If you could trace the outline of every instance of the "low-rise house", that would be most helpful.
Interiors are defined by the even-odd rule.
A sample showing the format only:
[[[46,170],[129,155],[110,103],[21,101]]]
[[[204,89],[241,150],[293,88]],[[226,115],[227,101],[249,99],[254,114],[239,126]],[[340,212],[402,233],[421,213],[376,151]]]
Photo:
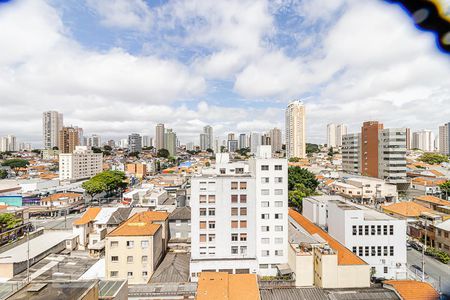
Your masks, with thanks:
[[[441,191],[439,185],[447,181],[444,179],[438,178],[416,177],[411,180],[411,188],[417,192],[422,194],[423,195],[440,195]]]
[[[429,195],[425,195],[423,196],[416,197],[412,200],[415,202],[422,205],[432,209],[435,210],[437,210],[439,206],[448,206],[450,205],[450,201],[444,200],[434,196]]]
[[[78,219],[73,222],[73,233],[79,237],[79,250],[85,250],[89,242],[89,234],[93,231],[94,227],[94,221],[96,216],[97,216],[101,209],[100,207],[90,207],[83,215],[82,217]]]
[[[395,202],[398,197],[397,186],[394,184],[387,184],[384,180],[375,178],[367,177],[352,177],[344,180],[344,182],[336,181],[331,184],[331,188],[334,192],[343,196],[347,198],[350,198],[356,201],[367,202]]]
[[[450,220],[441,223],[434,226],[434,247],[449,254],[450,254]]]
[[[190,207],[179,207],[174,210],[169,216],[170,241],[172,243],[190,243],[191,233],[191,211]]]
[[[387,205],[381,205],[383,212],[394,217],[408,220],[413,221],[417,220],[424,212],[433,213],[433,210],[430,208],[414,202],[406,201],[408,202],[400,202]]]

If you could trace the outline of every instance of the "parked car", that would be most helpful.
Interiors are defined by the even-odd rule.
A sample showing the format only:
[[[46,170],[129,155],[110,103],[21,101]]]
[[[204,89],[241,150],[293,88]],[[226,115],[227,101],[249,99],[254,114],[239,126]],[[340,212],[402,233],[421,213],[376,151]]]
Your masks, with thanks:
[[[411,242],[411,247],[415,249],[415,250],[422,251],[422,246],[416,242]]]

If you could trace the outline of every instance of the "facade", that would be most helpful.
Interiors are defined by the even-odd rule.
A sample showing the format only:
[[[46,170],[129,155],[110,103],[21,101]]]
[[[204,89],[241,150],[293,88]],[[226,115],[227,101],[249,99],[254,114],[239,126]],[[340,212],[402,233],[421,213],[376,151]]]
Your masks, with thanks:
[[[204,151],[208,149],[207,144],[208,144],[207,141],[207,135],[205,133],[201,133],[200,136],[199,141],[200,139],[200,149]]]
[[[389,183],[398,184],[407,182],[406,173],[406,128],[390,128],[381,130],[379,134],[379,139],[378,160],[379,164],[378,171],[378,177]]]
[[[269,146],[261,146],[256,158],[240,162],[230,162],[228,153],[216,153],[216,166],[211,169],[203,169],[202,173],[193,177],[191,183],[191,239],[192,243],[190,268],[192,281],[197,281],[199,273],[206,270],[215,271],[226,271],[230,273],[256,273],[262,275],[277,275],[277,270],[276,266],[287,263],[287,224],[288,220],[287,211],[287,161],[283,159],[275,159],[271,157],[271,151]]]
[[[156,150],[159,150],[164,148],[165,146],[165,129],[164,124],[157,124],[155,130],[155,146]]]
[[[243,133],[239,135],[239,147],[240,149],[244,148],[247,148],[248,146],[247,139],[247,135],[244,133]]]
[[[18,151],[19,149],[17,146],[17,144],[16,137],[12,135],[7,135],[9,136],[2,137],[0,141],[0,150],[1,152],[12,151],[10,152]]]
[[[80,146],[79,134],[78,130],[72,127],[64,127],[59,131],[58,148],[60,153],[71,153],[75,150],[76,146]]]
[[[175,131],[174,133],[172,129],[167,129],[165,135],[164,142],[164,148],[168,150],[171,156],[175,156],[176,154],[177,137]]]
[[[277,128],[274,128],[269,131],[270,140],[272,148],[272,152],[274,153],[279,152],[282,150],[282,137],[281,130]]]
[[[379,149],[378,141],[379,137],[379,133],[383,128],[383,124],[378,123],[378,121],[368,121],[363,123],[361,130],[361,175],[366,176],[374,177],[378,177],[379,157],[378,153]]]
[[[61,153],[59,156],[59,180],[69,180],[71,181],[76,180],[86,179],[91,177],[101,172],[102,170],[102,153],[95,153],[91,150],[88,150],[86,146],[77,146],[73,152],[74,153]]]
[[[151,137],[147,136],[142,136],[142,147],[152,147],[153,145],[153,139]]]
[[[392,202],[397,200],[398,196],[397,187],[395,184],[391,184],[387,183],[383,180],[377,178],[367,177],[356,177],[352,178],[348,178],[343,182],[336,181],[331,184],[331,188],[334,192],[343,196],[347,198],[351,198],[355,201],[368,202],[372,203],[381,202]]]
[[[411,150],[412,143],[412,139],[411,132],[410,128],[406,128],[406,146],[407,150]]]
[[[89,147],[93,147],[100,148],[101,146],[101,137],[99,135],[93,134],[91,137],[87,138],[87,143],[85,144]]]
[[[352,174],[356,174],[360,173],[360,162],[361,152],[360,154],[361,146],[360,142],[361,134],[357,133],[355,134],[347,134],[342,136],[342,167],[344,172],[347,172]]]
[[[438,127],[439,128],[439,137],[438,144],[439,148],[439,153],[449,155],[450,153],[450,122]]]
[[[252,154],[256,154],[259,146],[261,146],[261,141],[262,141],[260,133],[254,133],[256,132],[252,133],[251,132],[250,141],[250,151]]]
[[[237,151],[238,149],[238,141],[236,140],[228,140],[227,142],[227,146],[228,152],[232,153]]]
[[[288,159],[292,157],[306,158],[306,118],[305,107],[302,101],[292,101],[288,106],[285,113],[286,121],[286,156]]]
[[[141,152],[142,150],[142,138],[139,134],[135,133],[132,133],[132,134],[128,136],[128,150],[130,153],[137,152]]]
[[[212,149],[213,147],[213,128],[209,125],[208,125],[203,128],[203,133],[204,133],[206,137],[205,146],[206,147],[205,150],[208,149]]]
[[[63,126],[63,115],[56,111],[48,111],[43,113],[43,143],[44,149],[51,149],[54,147],[58,147],[59,132]]]
[[[342,146],[342,142],[343,136],[347,134],[347,126],[344,124],[337,124],[331,123],[327,125],[327,146],[330,147],[340,147]]]
[[[430,130],[420,130],[422,131],[414,132],[412,135],[412,148],[415,149],[419,149],[426,152],[433,152],[434,150],[434,144],[435,138],[434,133]]]

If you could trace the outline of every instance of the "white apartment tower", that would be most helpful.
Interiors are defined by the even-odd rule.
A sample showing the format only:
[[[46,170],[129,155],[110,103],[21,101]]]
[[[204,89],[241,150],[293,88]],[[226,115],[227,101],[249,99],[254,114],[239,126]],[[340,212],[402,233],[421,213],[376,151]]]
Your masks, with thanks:
[[[103,153],[95,153],[86,146],[76,146],[74,153],[63,153],[59,154],[59,179],[62,180],[74,181],[83,179],[87,179],[101,172],[102,170],[102,161]]]
[[[239,136],[239,145],[238,145],[240,149],[245,148],[249,147],[248,146],[247,139],[247,135],[245,133],[241,133]]]
[[[248,161],[230,162],[228,153],[216,153],[216,166],[209,169],[203,169],[201,173],[192,177],[191,212],[191,239],[192,243],[190,269],[192,281],[197,281],[199,273],[203,271],[220,271],[234,273],[253,273],[261,275],[277,275],[277,265],[287,264],[288,230],[287,171],[287,161],[283,159],[272,159],[270,146],[260,146],[256,157]]]
[[[342,142],[343,136],[347,134],[347,125],[343,124],[337,124],[331,123],[327,125],[327,146],[330,147],[341,147],[343,142],[343,140]]]
[[[439,153],[443,154],[448,155],[450,154],[450,122],[438,127],[439,128],[439,138],[438,143],[439,149]]]
[[[342,165],[343,171],[349,173],[356,174],[360,173],[360,132],[355,134],[347,134],[343,135],[342,140]]]
[[[286,115],[286,153],[288,159],[292,157],[305,158],[306,156],[306,124],[305,120],[306,118],[305,107],[302,101],[292,101],[287,107],[285,115]]]
[[[208,125],[203,128],[203,133],[204,133],[206,138],[205,145],[205,150],[208,149],[212,149],[213,147],[213,128],[209,125]]]
[[[17,151],[19,150],[17,146],[17,144],[16,137],[12,135],[7,135],[9,136],[2,137],[0,141],[0,150],[1,152],[12,151],[12,152]]]
[[[282,150],[282,141],[281,130],[277,128],[274,128],[269,131],[269,134],[273,153],[278,152]]]
[[[415,132],[413,133],[412,138],[412,148],[416,148],[422,150],[426,152],[430,152],[434,151],[434,142],[435,138],[434,133],[430,130],[420,130],[422,131]]]
[[[63,114],[56,111],[48,111],[43,113],[43,143],[44,149],[51,149],[54,147],[58,147],[59,133],[63,126]]]
[[[407,182],[406,175],[407,168],[406,167],[406,128],[390,128],[388,129],[383,129],[379,131],[378,146],[378,177],[385,180],[387,183],[398,184]]]
[[[254,133],[256,132],[252,133],[251,132],[250,139],[250,151],[252,154],[256,154],[258,149],[261,145],[261,137],[260,133]]]
[[[165,144],[165,131],[164,124],[157,124],[155,130],[155,146],[156,150],[159,150],[164,148]]]

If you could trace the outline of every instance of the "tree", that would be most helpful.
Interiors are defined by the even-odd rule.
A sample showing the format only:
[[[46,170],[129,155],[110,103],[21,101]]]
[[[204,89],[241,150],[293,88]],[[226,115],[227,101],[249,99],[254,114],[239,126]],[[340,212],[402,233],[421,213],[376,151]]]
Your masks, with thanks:
[[[2,169],[1,171],[0,169],[0,179],[4,179],[8,176],[8,172],[7,171]]]
[[[22,159],[10,159],[3,162],[2,166],[9,166],[14,172],[16,176],[17,176],[21,168],[24,168],[28,166],[29,164],[30,163],[26,160]]]
[[[441,191],[441,195],[445,195],[445,200],[448,200],[448,198],[450,194],[450,180],[448,181],[447,181],[439,185]]]
[[[52,147],[52,150],[58,150],[60,149],[56,146]]]
[[[306,153],[309,154],[316,153],[320,152],[319,146],[316,144],[306,143]]]
[[[246,147],[245,148],[241,148],[236,152],[240,153],[238,154],[244,157],[248,157],[249,156],[250,148]]]
[[[309,196],[311,193],[303,184],[299,183],[295,185],[294,189],[289,191],[288,194],[288,199],[289,205],[290,207],[294,207],[299,211],[303,210],[302,209],[302,202],[303,198]]]
[[[161,148],[163,149],[159,149],[157,152],[157,156],[163,158],[168,158],[170,155],[169,151],[167,149]]]
[[[42,151],[39,149],[33,149],[32,152],[40,155]]]
[[[91,150],[95,153],[103,153],[103,152],[100,148],[96,147],[91,147]]]
[[[288,172],[288,190],[289,188],[288,196],[289,206],[294,207],[301,212],[302,206],[302,202],[303,198],[314,194],[317,187],[319,183],[315,177],[315,175],[306,169],[298,167],[289,167]]]
[[[112,147],[108,145],[104,145],[103,148],[105,151],[111,151],[112,149]]]
[[[223,153],[225,152],[226,147],[225,146],[221,146],[220,148],[220,152]]]
[[[129,158],[130,157],[134,157],[139,158],[139,152],[135,151],[136,152],[132,152],[128,153]]]
[[[90,179],[82,184],[82,188],[86,191],[85,192],[91,196],[91,199],[93,199],[95,195],[102,193],[106,188],[106,184],[99,179],[94,177]]]
[[[205,150],[209,153],[213,153],[214,151],[210,148],[209,148]]]
[[[421,161],[430,164],[440,164],[444,162],[448,162],[449,160],[449,158],[445,155],[437,153],[425,153],[418,159]]]
[[[298,162],[301,160],[297,157],[291,157],[290,159],[289,157],[289,162]]]
[[[123,181],[126,179],[125,173],[119,171],[115,171],[107,170],[109,171],[104,171],[96,175],[87,181],[82,184],[82,186],[85,190],[93,199],[95,195],[100,193],[105,192],[109,194],[115,192],[125,189],[127,184]]]
[[[0,225],[2,229],[6,228],[7,229],[11,229],[16,227],[21,221],[21,219],[15,217],[13,214],[9,213],[3,213],[1,214],[0,215]]]

